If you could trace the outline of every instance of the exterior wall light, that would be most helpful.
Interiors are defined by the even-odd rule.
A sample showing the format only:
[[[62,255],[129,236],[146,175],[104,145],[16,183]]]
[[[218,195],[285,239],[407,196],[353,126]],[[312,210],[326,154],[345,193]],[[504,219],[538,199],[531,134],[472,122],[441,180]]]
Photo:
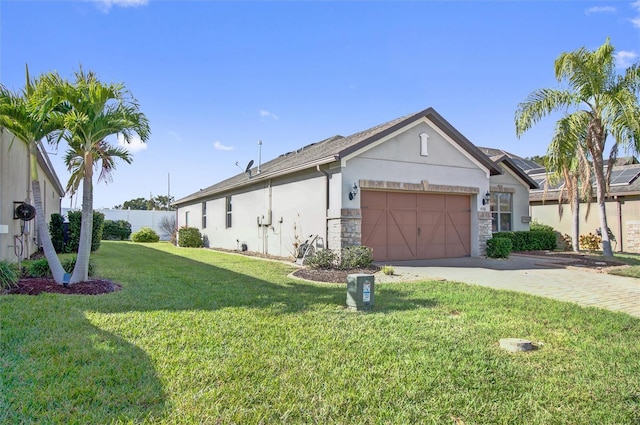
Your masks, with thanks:
[[[489,204],[490,202],[490,196],[491,196],[489,191],[487,191],[482,200],[482,204],[485,205]]]
[[[349,200],[353,200],[356,196],[358,193],[358,187],[356,183],[354,182],[351,190],[349,193]]]

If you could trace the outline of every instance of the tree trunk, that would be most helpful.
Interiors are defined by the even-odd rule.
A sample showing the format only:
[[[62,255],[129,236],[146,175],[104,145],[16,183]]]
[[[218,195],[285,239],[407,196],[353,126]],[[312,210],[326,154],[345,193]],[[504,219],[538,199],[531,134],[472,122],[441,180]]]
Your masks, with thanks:
[[[80,236],[77,259],[70,281],[70,284],[76,283],[88,280],[88,273],[92,239],[93,221],[93,205],[92,174],[93,164],[90,158],[85,158],[85,174],[83,180],[83,193],[82,212]],[[86,157],[90,157],[89,153]]]
[[[604,173],[603,155],[605,139],[605,135],[604,130],[599,120],[594,120],[589,124],[588,137],[592,140],[586,145],[589,147],[593,162],[593,166],[597,187],[597,201],[600,218],[600,226],[602,242],[603,256],[608,257],[613,257],[613,254],[609,238],[605,204],[607,188],[606,179]]]
[[[53,277],[58,284],[62,284],[65,271],[62,266],[59,258],[52,243],[46,220],[41,194],[40,184],[38,180],[33,180],[31,184],[32,184],[33,195],[36,212],[36,222],[41,243],[43,248],[44,254],[46,258]]]
[[[578,188],[578,178],[576,175],[572,175],[573,183],[573,192],[571,193],[572,215],[573,220],[572,233],[572,249],[575,253],[579,251],[579,238],[580,234],[579,230],[580,224],[579,222],[580,218],[579,212],[580,198],[580,194]]]

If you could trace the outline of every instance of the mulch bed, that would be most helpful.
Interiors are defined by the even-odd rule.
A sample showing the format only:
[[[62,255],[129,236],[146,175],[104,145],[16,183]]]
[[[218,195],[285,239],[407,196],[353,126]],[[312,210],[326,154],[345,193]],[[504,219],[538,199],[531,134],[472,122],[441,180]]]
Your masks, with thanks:
[[[293,275],[299,278],[319,282],[342,283],[347,283],[347,276],[350,274],[373,274],[377,272],[378,268],[364,269],[338,270],[330,269],[322,269],[302,268],[294,272]]]
[[[592,256],[586,253],[547,251],[523,251],[521,252],[514,252],[514,254],[527,255],[532,255],[549,258],[557,258],[565,261],[570,260],[568,265],[587,268],[596,269],[611,267],[622,266],[626,264],[616,260],[605,259],[600,256]]]
[[[48,293],[52,293],[76,295],[98,295],[117,291],[122,289],[121,285],[108,280],[97,279],[81,282],[65,287],[61,284],[57,284],[53,278],[25,278],[19,280],[17,286],[7,290],[4,294],[37,295],[44,292]]]

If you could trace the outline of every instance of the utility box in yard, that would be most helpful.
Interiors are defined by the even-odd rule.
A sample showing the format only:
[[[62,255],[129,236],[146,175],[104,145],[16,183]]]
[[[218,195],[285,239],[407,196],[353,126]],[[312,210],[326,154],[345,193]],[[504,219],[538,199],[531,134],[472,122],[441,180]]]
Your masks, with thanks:
[[[374,305],[374,275],[366,274],[350,274],[347,278],[347,306],[353,309],[366,311],[371,310]]]

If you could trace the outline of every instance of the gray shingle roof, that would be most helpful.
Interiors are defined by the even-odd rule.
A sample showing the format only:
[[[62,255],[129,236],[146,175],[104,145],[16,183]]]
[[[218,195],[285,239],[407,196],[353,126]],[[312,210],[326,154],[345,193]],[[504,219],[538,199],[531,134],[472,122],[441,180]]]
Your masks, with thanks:
[[[328,163],[334,162],[372,143],[417,120],[427,117],[438,125],[440,129],[455,141],[479,162],[487,167],[492,175],[500,174],[501,170],[485,155],[432,108],[428,108],[417,113],[406,115],[357,133],[344,137],[338,135],[306,146],[294,151],[282,155],[261,165],[259,175],[257,166],[251,169],[251,177],[246,173],[241,173],[178,200],[174,204],[179,205],[213,196],[229,190],[239,188],[263,180]]]

